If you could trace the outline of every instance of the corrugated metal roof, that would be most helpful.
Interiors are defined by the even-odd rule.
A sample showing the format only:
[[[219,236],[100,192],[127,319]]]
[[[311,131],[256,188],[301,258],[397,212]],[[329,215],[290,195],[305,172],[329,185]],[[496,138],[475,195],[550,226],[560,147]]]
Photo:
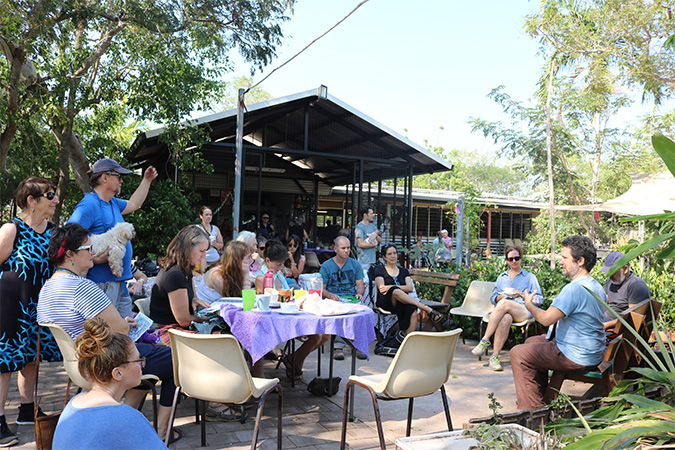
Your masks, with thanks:
[[[452,170],[452,164],[392,130],[330,94],[325,99],[318,96],[318,90],[311,90],[247,106],[244,118],[244,134],[247,154],[265,153],[265,163],[273,167],[292,164],[307,172],[306,179],[317,175],[322,182],[331,186],[352,183],[354,166],[363,161],[363,178],[366,182],[406,175],[410,168],[414,175]],[[232,153],[236,130],[236,110],[230,110],[189,121],[194,125],[210,127],[210,141],[200,149],[206,156],[211,151],[217,151],[225,154]],[[168,149],[158,138],[164,132],[164,128],[158,128],[139,135],[133,145],[133,163],[155,163],[168,160]],[[307,143],[305,141],[305,120],[308,125]]]

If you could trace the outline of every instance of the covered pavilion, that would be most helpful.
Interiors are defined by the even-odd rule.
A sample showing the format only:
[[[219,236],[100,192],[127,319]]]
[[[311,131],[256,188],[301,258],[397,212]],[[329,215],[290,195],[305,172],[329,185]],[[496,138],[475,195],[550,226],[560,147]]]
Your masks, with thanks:
[[[341,226],[353,226],[360,218],[354,219],[360,205],[371,204],[378,210],[383,181],[387,180],[395,187],[403,187],[401,227],[404,245],[409,245],[412,214],[412,176],[452,170],[452,164],[392,130],[328,93],[325,85],[317,89],[246,106],[243,127],[243,172],[240,186],[235,186],[234,177],[237,113],[235,109],[203,117],[190,122],[206,131],[208,138],[199,148],[195,145],[186,150],[201,152],[204,159],[213,165],[214,171],[210,174],[196,172],[182,173],[177,169],[168,147],[161,137],[165,129],[159,128],[140,134],[132,145],[132,163],[137,167],[155,166],[163,178],[189,177],[205,204],[223,211],[215,223],[219,225],[230,217],[233,190],[241,188],[241,224],[231,224],[233,229],[253,228],[249,223],[260,219],[262,212],[269,212],[274,222],[285,224],[295,215],[312,224],[310,240],[316,237],[317,211],[322,210],[321,196],[328,196],[334,186],[346,186],[344,198],[338,206],[345,211]]]

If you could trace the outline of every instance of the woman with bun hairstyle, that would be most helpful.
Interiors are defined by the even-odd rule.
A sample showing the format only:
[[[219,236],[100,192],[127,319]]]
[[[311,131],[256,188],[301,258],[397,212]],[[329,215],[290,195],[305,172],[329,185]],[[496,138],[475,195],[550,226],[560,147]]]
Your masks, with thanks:
[[[73,397],[63,411],[55,431],[52,449],[57,450],[137,449],[158,450],[167,448],[143,414],[131,407],[122,403],[121,400],[126,391],[138,385],[146,362],[130,338],[124,334],[113,332],[105,321],[99,318],[85,320],[84,331],[76,339],[78,358],[78,368],[83,377],[92,383],[91,390]]]
[[[93,266],[92,246],[88,231],[78,224],[72,223],[52,230],[48,251],[49,261],[55,266],[55,271],[51,278],[46,281],[40,293],[37,308],[37,322],[55,323],[59,325],[75,339],[85,331],[84,325],[86,320],[94,318],[102,319],[113,332],[127,335],[130,327],[136,326],[135,320],[129,317],[123,319],[105,293],[92,281],[82,276]],[[158,412],[158,434],[163,438],[167,429],[175,387],[173,372],[171,349],[165,346],[155,346],[145,343],[137,342],[136,346],[141,356],[147,360],[142,373],[156,375],[162,380]],[[146,388],[130,389],[125,398],[125,403],[133,407],[138,405],[147,392]],[[180,430],[174,429],[170,443],[182,437]]]
[[[211,268],[205,275],[197,293],[198,298],[210,303],[225,297],[241,297],[243,289],[250,289],[251,283],[249,275],[249,270],[253,261],[251,248],[245,243],[238,241],[230,241],[221,256],[219,264]]]
[[[0,228],[0,447],[10,446],[19,443],[16,435],[8,429],[5,414],[5,407],[10,385],[12,373],[16,371],[20,397],[19,415],[16,421],[18,425],[33,424],[35,369],[37,346],[38,324],[36,320],[36,308],[39,292],[45,281],[51,274],[46,251],[53,224],[48,221],[59,201],[52,183],[43,178],[31,177],[20,182],[15,193],[13,210],[20,209],[19,213]],[[62,359],[51,333],[41,332],[41,358],[50,362]]]

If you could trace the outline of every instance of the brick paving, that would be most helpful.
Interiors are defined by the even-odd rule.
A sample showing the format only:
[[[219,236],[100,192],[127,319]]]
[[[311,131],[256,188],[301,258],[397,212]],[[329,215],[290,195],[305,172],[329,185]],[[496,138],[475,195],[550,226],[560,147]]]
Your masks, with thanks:
[[[316,397],[307,392],[306,385],[315,375],[317,360],[316,352],[306,360],[304,380],[292,388],[282,368],[277,370],[271,362],[265,364],[266,377],[279,377],[284,388],[283,449],[330,450],[339,449],[343,402],[343,393],[350,370],[350,356],[344,361],[335,361],[335,375],[342,377],[341,389],[335,397]],[[504,366],[504,372],[493,372],[487,368],[487,357],[480,361],[469,353],[476,342],[458,343],[450,379],[445,385],[450,401],[450,409],[454,428],[458,429],[471,418],[490,415],[487,394],[493,392],[502,405],[501,413],[516,412],[515,397],[508,353],[504,351],[500,358]],[[207,447],[201,447],[200,428],[194,421],[194,400],[186,399],[178,408],[175,425],[183,431],[184,437],[168,447],[177,450],[204,448],[236,450],[250,449],[255,419],[255,409],[249,409],[249,417],[245,423],[206,422]],[[379,444],[370,395],[358,387],[355,394],[355,422],[347,424],[347,448],[354,450],[379,449]],[[40,404],[47,413],[62,409],[67,379],[61,363],[41,364],[40,385]],[[440,394],[435,394],[415,400],[412,436],[447,431]],[[407,401],[380,402],[380,410],[388,450],[395,449],[395,440],[405,436]],[[19,398],[14,375],[6,409],[9,426],[17,432],[20,442],[14,449],[35,450],[33,426],[17,426],[14,422],[18,412]],[[258,449],[277,449],[277,396],[272,393],[265,405],[258,444]],[[374,355],[371,346],[370,361],[358,361],[356,374],[384,373],[392,358]],[[142,412],[152,421],[152,402],[147,400]],[[328,358],[324,353],[321,364],[322,376],[327,376]]]

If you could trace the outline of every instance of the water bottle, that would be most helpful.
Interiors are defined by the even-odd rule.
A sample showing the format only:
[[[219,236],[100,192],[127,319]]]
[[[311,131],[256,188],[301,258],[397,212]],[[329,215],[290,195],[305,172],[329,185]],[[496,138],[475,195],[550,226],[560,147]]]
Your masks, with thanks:
[[[263,285],[263,289],[271,288],[272,290],[274,287],[274,273],[271,271],[267,271],[264,277]]]

